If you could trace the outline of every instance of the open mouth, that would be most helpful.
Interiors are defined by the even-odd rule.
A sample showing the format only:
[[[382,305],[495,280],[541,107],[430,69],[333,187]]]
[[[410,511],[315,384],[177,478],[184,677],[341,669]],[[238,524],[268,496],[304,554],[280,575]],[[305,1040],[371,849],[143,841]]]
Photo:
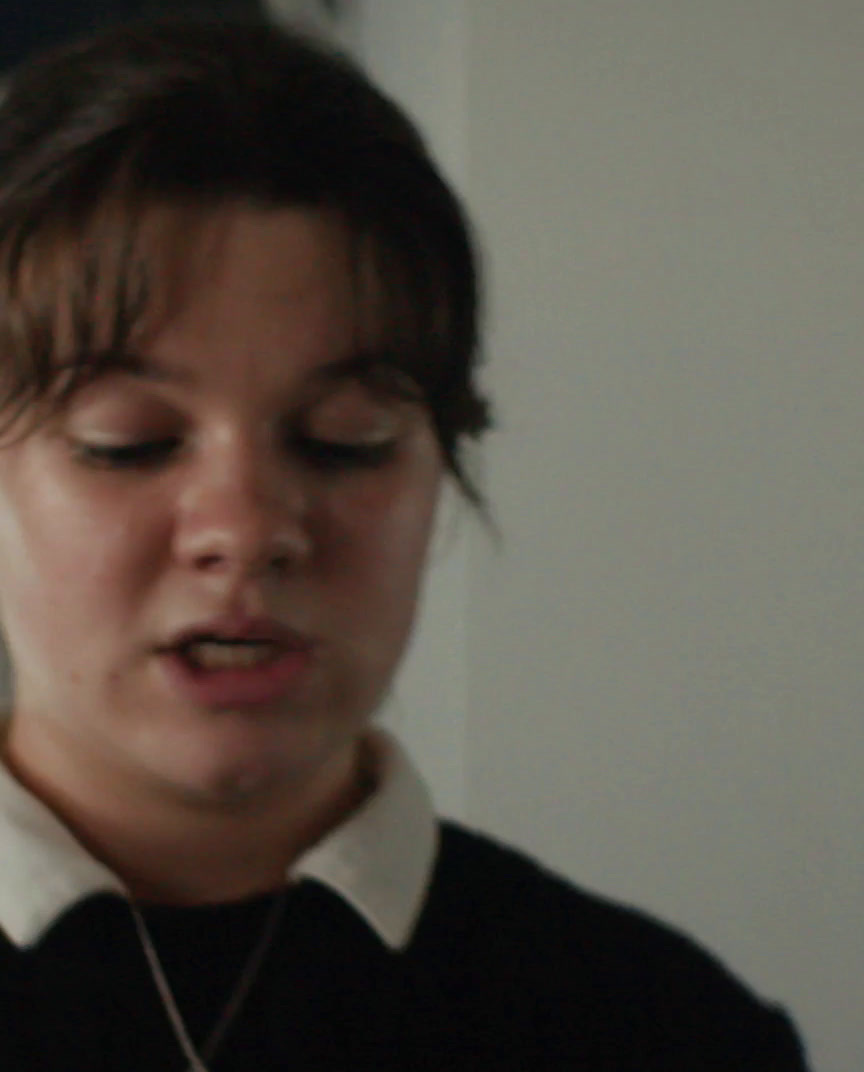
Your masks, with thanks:
[[[207,671],[253,669],[273,664],[286,650],[273,641],[261,640],[232,639],[215,637],[203,637],[183,643],[175,650],[193,669]]]
[[[263,705],[285,700],[289,695],[302,693],[317,662],[317,642],[274,619],[226,618],[197,625],[175,635],[171,642],[157,649],[158,664],[166,675],[170,688],[195,705],[215,709]]]

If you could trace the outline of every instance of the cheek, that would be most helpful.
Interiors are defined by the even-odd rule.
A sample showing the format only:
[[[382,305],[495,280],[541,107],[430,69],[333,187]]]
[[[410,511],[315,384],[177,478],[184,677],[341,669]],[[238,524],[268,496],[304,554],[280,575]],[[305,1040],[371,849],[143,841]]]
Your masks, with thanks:
[[[108,496],[79,496],[74,489],[44,478],[32,484],[31,492],[4,498],[0,534],[3,563],[0,578],[0,602],[10,628],[20,623],[27,631],[56,634],[72,627],[81,630],[83,621],[88,621],[87,629],[98,629],[98,612],[109,612],[112,601],[121,598],[133,579],[130,561],[141,535],[141,515],[136,524],[130,511],[119,509],[116,497],[111,505]]]
[[[401,584],[405,578],[418,575],[423,569],[437,505],[440,476],[432,466],[419,477],[415,475],[395,473],[390,478],[359,487],[333,503],[330,515],[336,532],[342,533],[343,551],[359,571],[364,563],[365,569],[376,575],[376,582],[390,577],[391,583]]]
[[[334,498],[329,517],[333,539],[328,548],[326,571],[330,581],[330,602],[342,616],[362,625],[362,635],[377,642],[399,642],[410,627],[435,515],[440,478],[437,470],[431,469],[422,480],[393,478],[353,489],[350,494]]]
[[[411,634],[435,510],[436,493],[431,488],[425,495],[419,495],[394,499],[377,493],[359,494],[341,504],[338,528],[340,535],[332,544],[319,593],[324,629],[332,641],[334,654],[331,703],[368,714],[376,709],[393,678]]]

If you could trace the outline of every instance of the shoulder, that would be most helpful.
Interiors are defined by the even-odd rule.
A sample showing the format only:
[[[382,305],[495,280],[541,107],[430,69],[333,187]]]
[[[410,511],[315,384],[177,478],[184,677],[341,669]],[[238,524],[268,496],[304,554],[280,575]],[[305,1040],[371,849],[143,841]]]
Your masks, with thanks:
[[[441,845],[427,905],[416,941],[449,945],[449,956],[469,963],[473,972],[482,963],[484,975],[529,990],[566,1024],[572,1022],[574,1006],[590,1007],[594,1024],[631,1037],[637,1050],[652,1048],[674,1069],[678,1053],[681,1060],[707,1048],[719,1055],[716,1068],[731,1068],[732,1054],[740,1055],[740,1072],[749,1069],[803,1070],[805,1065],[795,1033],[782,1012],[760,1000],[717,959],[686,935],[644,913],[580,889],[526,855],[448,821],[441,824]],[[764,1051],[762,1063],[749,1064],[750,1056]]]
[[[496,931],[530,931],[536,939],[551,931],[559,947],[563,937],[576,942],[583,957],[634,959],[643,964],[660,955],[667,964],[670,956],[683,961],[716,962],[688,937],[638,909],[618,903],[577,886],[527,854],[447,820],[441,824],[441,842],[432,887],[435,898],[445,902],[455,897],[463,910],[494,922]]]
[[[524,853],[449,821],[441,824],[441,843],[430,893],[429,908],[433,914],[446,912],[451,921],[457,913],[472,932],[493,931],[499,946],[508,938],[521,943],[529,937],[544,956],[578,954],[580,965],[598,970],[621,971],[631,980],[661,961],[666,972],[673,963],[678,971],[707,969],[710,975],[724,972],[719,963],[685,935],[641,912],[578,887]]]

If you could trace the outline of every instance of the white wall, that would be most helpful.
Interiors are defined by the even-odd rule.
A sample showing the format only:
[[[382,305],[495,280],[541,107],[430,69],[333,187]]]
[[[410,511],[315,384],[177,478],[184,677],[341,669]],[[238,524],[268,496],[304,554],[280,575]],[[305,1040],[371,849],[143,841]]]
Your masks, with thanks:
[[[692,929],[763,990],[786,1001],[798,1016],[821,1072],[864,1069],[864,870],[861,829],[864,806],[864,657],[864,361],[864,127],[864,8],[855,0],[583,0],[467,0],[467,189],[491,254],[491,378],[500,405],[501,433],[488,445],[488,489],[506,539],[501,555],[473,537],[468,608],[467,814],[475,822],[528,847],[582,882],[644,905]]]

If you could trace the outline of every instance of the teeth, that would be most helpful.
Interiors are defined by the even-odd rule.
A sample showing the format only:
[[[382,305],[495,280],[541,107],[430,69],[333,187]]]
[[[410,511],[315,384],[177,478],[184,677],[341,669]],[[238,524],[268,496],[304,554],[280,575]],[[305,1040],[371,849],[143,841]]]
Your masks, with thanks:
[[[271,641],[230,642],[212,641],[194,641],[185,646],[184,653],[195,665],[206,670],[233,669],[242,669],[256,667],[272,661],[276,654],[276,647]]]

